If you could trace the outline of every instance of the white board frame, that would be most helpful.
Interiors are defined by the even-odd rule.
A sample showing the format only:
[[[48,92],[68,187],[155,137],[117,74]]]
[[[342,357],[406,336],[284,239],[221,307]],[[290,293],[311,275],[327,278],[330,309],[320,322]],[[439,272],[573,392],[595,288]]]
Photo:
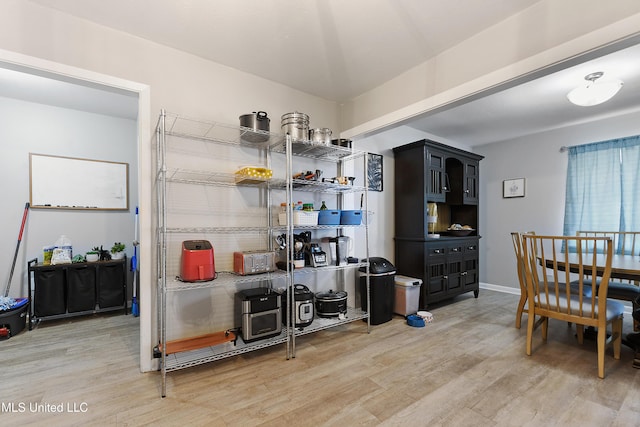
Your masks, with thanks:
[[[30,208],[57,209],[124,210],[129,210],[129,165],[126,163],[30,153]]]

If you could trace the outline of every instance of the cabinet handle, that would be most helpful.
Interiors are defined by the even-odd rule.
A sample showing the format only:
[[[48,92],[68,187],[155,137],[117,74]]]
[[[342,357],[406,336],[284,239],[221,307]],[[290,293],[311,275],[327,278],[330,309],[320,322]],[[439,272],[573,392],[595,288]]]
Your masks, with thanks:
[[[461,274],[462,276],[466,276],[467,274],[466,270],[465,272],[462,272]]]
[[[446,280],[448,280],[448,276],[447,275],[443,275],[443,279]]]
[[[465,194],[469,194],[470,191],[467,189],[465,190],[464,191]]]
[[[447,173],[444,173],[443,178],[444,176],[444,184],[441,189],[442,192],[448,192],[450,191],[449,186],[449,178]]]
[[[439,254],[441,253],[440,249],[437,249],[433,250],[433,253]]]
[[[452,248],[452,252],[459,252],[459,248]]]
[[[475,246],[468,246],[467,249],[470,250],[475,250]]]

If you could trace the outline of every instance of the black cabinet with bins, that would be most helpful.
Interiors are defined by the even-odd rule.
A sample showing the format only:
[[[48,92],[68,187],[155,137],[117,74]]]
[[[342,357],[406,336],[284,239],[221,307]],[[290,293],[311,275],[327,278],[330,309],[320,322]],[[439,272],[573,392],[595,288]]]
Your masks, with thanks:
[[[479,163],[482,156],[429,140],[423,140],[394,148],[395,168],[395,265],[399,274],[423,279],[420,301],[420,308],[426,308],[428,304],[451,298],[472,291],[477,298],[479,291],[478,252],[479,235],[478,231],[479,177]],[[437,221],[434,226],[439,238],[429,233],[428,203],[435,203],[437,208]],[[467,236],[454,236],[447,229],[455,223],[473,228]]]
[[[117,260],[53,265],[46,265],[39,263],[34,259],[28,262],[28,277],[29,299],[32,303],[30,307],[29,330],[33,328],[34,322],[117,310],[123,310],[127,315],[126,294],[126,258]]]

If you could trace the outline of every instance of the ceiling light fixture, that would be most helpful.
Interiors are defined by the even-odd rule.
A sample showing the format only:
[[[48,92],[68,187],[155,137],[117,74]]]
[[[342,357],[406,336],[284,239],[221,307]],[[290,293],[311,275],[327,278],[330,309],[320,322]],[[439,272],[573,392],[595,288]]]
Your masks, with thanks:
[[[600,104],[605,102],[612,98],[620,89],[623,85],[622,81],[618,79],[610,79],[602,81],[596,81],[603,76],[604,72],[593,72],[584,77],[588,82],[577,87],[567,94],[567,97],[571,103],[580,106],[591,106]]]

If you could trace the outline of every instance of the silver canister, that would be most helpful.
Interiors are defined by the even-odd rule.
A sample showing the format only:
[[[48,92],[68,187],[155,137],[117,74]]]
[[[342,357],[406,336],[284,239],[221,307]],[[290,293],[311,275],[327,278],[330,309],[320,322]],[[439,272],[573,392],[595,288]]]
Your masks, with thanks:
[[[331,129],[325,128],[317,128],[309,130],[309,140],[314,143],[325,145],[331,145],[331,137],[332,133]]]
[[[309,116],[306,114],[298,112],[291,112],[293,113],[288,113],[281,116],[281,128],[283,132],[290,135],[294,140],[305,140],[308,138],[309,128]]]

